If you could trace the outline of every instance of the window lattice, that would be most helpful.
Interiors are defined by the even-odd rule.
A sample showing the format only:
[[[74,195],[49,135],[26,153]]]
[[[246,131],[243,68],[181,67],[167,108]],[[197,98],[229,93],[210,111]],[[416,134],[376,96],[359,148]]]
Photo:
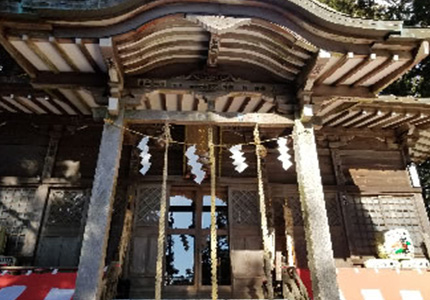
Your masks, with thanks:
[[[33,210],[32,209],[31,204],[34,199],[36,190],[35,188],[2,188],[0,191],[0,226],[4,226],[8,235],[7,252],[11,254],[18,254],[23,247],[25,235],[31,219]]]
[[[287,204],[291,212],[293,220],[293,225],[296,226],[304,226],[302,215],[301,206],[300,200],[298,195],[291,195],[287,196]]]
[[[232,193],[232,199],[231,199],[233,215],[233,220],[234,224],[241,225],[258,225],[260,222],[258,202],[258,195],[257,191],[235,190]]]
[[[412,196],[382,196],[362,197],[356,196],[349,199],[349,220],[353,229],[354,241],[357,254],[370,255],[375,253],[376,239],[378,232],[382,232],[387,230],[399,228],[404,228],[409,231],[415,244],[415,251],[420,255],[422,252],[420,247],[423,240],[421,233],[421,225],[418,218],[418,212],[415,203],[415,198]]]
[[[332,227],[337,226],[342,226],[342,216],[338,203],[337,195],[335,194],[325,194],[324,196],[325,198],[327,214],[329,225],[330,226]]]
[[[88,203],[90,194],[90,190],[74,190],[52,189],[49,194],[49,212],[46,225],[49,226],[80,226],[85,216],[84,215],[87,203]]]
[[[143,187],[138,189],[136,201],[137,205],[136,223],[141,226],[146,225],[154,226],[158,224],[161,194],[161,188],[157,187]]]

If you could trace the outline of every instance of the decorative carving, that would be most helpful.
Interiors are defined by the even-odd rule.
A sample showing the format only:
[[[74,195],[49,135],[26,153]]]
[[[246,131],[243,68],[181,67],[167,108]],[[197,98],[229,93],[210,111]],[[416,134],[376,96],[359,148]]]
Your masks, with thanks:
[[[203,16],[187,15],[187,19],[198,24],[208,31],[214,34],[220,35],[225,33],[230,32],[242,26],[251,24],[251,18],[239,18],[220,16],[208,16],[210,15]]]
[[[196,72],[186,76],[176,77],[179,79],[184,79],[188,81],[198,81],[217,82],[249,82],[233,76],[230,74],[222,73]]]
[[[209,45],[208,56],[207,65],[210,67],[216,67],[217,65],[218,58],[220,46],[220,39],[219,35],[213,34],[212,33]]]
[[[257,191],[238,190],[234,190],[232,193],[232,202],[233,220],[234,224],[239,225],[259,225],[259,219],[258,195]]]
[[[258,93],[271,99],[275,96],[280,95],[286,95],[290,93],[287,85],[281,84],[254,83],[235,77],[230,74],[227,74],[215,72],[199,72],[186,76],[180,76],[170,80],[160,80],[145,78],[137,78],[134,86],[139,89],[143,89],[147,93],[160,90],[166,91],[167,90],[191,90],[195,92],[215,92],[219,93],[226,92],[243,92],[251,94]]]

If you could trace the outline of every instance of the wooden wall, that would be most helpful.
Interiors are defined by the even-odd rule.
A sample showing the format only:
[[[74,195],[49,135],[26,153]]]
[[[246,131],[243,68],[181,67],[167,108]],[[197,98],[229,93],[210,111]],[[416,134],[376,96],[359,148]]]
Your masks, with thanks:
[[[42,265],[76,265],[84,223],[76,223],[78,219],[84,221],[86,208],[96,163],[102,128],[102,124],[54,125],[36,125],[29,122],[13,122],[0,127],[0,224],[6,225],[12,233],[8,250],[11,254],[17,255],[24,264],[36,263]],[[364,133],[360,136],[353,137],[344,132],[333,133],[322,130],[317,135],[319,161],[335,257],[339,265],[351,265],[351,257],[364,257],[376,254],[374,245],[377,234],[391,228],[404,227],[409,229],[417,245],[418,255],[422,254],[422,232],[430,229],[425,215],[420,189],[412,188],[406,170],[406,160],[400,144],[395,139]],[[282,251],[285,247],[285,233],[284,208],[289,212],[291,224],[290,232],[294,238],[297,264],[301,267],[307,267],[305,238],[294,165],[288,171],[282,170],[276,143],[266,143],[267,155],[263,161],[267,182],[268,204],[276,234],[276,249]],[[135,147],[142,137],[126,133],[124,144],[108,249],[107,262],[116,259],[118,242],[121,234],[124,210],[128,199],[133,196],[130,192],[130,187],[145,183],[159,184],[161,179],[163,147],[156,140],[151,141],[152,166],[147,176],[143,177],[138,172],[140,165],[139,152]],[[249,167],[242,175],[234,171],[228,149],[224,148],[217,151],[219,183],[231,189],[239,189],[244,185],[256,188],[256,164],[253,146],[245,146],[244,151]],[[194,186],[189,171],[184,164],[184,145],[173,145],[169,154],[169,184]],[[259,258],[262,250],[254,243],[260,239],[257,225],[256,230],[241,230],[240,226],[231,231],[237,237],[232,244],[232,259],[243,261],[236,256],[252,252]],[[252,128],[229,128],[219,133],[218,139],[230,144],[252,142]],[[238,275],[232,279],[237,291],[243,291],[240,285],[262,286],[256,282],[252,284],[246,270],[233,265],[232,272]],[[55,225],[56,220],[70,216],[62,213],[61,207],[72,209],[73,199],[79,199],[82,203],[67,223]],[[266,131],[262,130],[263,139],[291,134],[291,130],[271,129]],[[160,125],[137,127],[140,132],[153,135],[160,134]],[[172,132],[176,140],[184,140],[186,133],[184,126],[174,126]],[[74,249],[75,256],[71,255],[66,260],[62,249]],[[261,296],[261,290],[256,289],[254,297]],[[75,224],[74,230],[66,230],[71,223]],[[238,298],[247,296],[238,292]],[[261,277],[260,272],[253,280]]]
[[[43,266],[77,266],[83,230],[92,181],[94,175],[101,135],[102,125],[81,120],[64,120],[60,123],[48,122],[42,119],[26,119],[21,120],[9,120],[0,125],[0,225],[6,227],[8,238],[6,254],[18,257],[18,264],[35,264]]]

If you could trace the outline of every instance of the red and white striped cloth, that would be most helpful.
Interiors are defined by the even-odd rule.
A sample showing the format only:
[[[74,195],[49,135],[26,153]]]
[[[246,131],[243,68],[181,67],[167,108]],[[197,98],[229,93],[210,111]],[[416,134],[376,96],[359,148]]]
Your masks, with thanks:
[[[337,274],[342,300],[430,300],[430,272],[423,270],[400,270],[349,268],[337,269]],[[0,300],[71,300],[73,296],[75,285],[76,273],[59,273],[55,272],[42,274],[32,274],[29,272],[24,275],[18,275],[0,274]],[[299,270],[297,271],[310,292],[311,284],[309,270]]]
[[[18,275],[0,274],[0,300],[71,300],[74,292],[76,276],[76,273],[58,273],[56,272],[41,274],[28,273],[24,275]]]

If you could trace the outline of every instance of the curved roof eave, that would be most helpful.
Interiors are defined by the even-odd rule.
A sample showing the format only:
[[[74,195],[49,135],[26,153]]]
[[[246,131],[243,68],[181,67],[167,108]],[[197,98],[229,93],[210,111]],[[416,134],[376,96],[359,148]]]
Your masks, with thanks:
[[[29,7],[40,18],[49,22],[71,26],[85,27],[115,25],[122,23],[140,14],[147,13],[155,8],[162,6],[168,11],[167,7],[172,6],[183,7],[187,4],[191,5],[196,4],[200,7],[200,11],[195,9],[191,13],[221,14],[234,16],[241,13],[246,14],[247,7],[257,7],[274,12],[293,12],[307,23],[320,27],[329,31],[336,31],[338,34],[366,36],[375,38],[384,36],[388,33],[401,31],[403,27],[403,21],[378,21],[351,17],[343,13],[338,12],[315,0],[275,0],[271,1],[265,0],[237,0],[239,1],[227,0],[210,1],[206,0],[184,0],[180,2],[169,0],[126,0],[121,3],[114,6],[108,6],[92,10],[84,8],[80,10],[58,9],[46,9],[34,7]],[[235,6],[242,7],[238,12],[230,12],[228,10],[223,9],[224,5],[230,7]],[[185,9],[183,13],[189,13]],[[178,8],[176,12],[181,12]]]

